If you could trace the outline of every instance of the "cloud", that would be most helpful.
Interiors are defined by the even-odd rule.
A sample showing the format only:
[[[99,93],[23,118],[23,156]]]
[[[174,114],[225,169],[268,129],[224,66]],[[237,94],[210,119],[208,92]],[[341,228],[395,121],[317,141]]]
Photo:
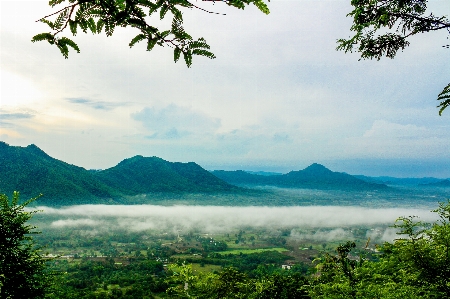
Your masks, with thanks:
[[[133,113],[131,117],[142,124],[151,134],[151,135],[146,136],[151,139],[179,139],[189,135],[212,134],[220,127],[220,120],[209,116],[202,112],[191,109],[192,108],[178,106],[174,104],[169,105],[160,109],[153,107],[149,107],[145,108],[139,112]]]
[[[373,122],[373,123],[371,128],[364,133],[363,137],[370,138],[394,138],[411,139],[428,137],[435,134],[435,133],[424,127],[419,126],[412,124],[407,124],[405,125],[391,122],[384,120],[377,120]]]
[[[28,112],[22,113],[12,113],[4,112],[0,110],[0,126],[3,127],[11,127],[12,123],[10,123],[16,121],[14,120],[19,120],[30,119],[35,117],[35,115]]]
[[[330,230],[319,230],[313,233],[307,233],[301,232],[294,230],[292,231],[290,236],[295,239],[299,240],[303,240],[326,241],[349,240],[355,239],[353,233],[349,230],[345,230],[342,228],[338,228]]]
[[[80,205],[61,208],[37,207],[45,215],[63,218],[52,223],[54,227],[73,226],[88,226],[98,229],[124,229],[130,231],[144,231],[149,229],[168,230],[179,230],[188,231],[194,229],[199,229],[209,232],[223,232],[244,227],[265,228],[319,228],[319,232],[307,237],[319,240],[352,237],[349,232],[341,230],[328,230],[332,228],[367,225],[374,226],[393,224],[398,216],[419,215],[423,221],[428,222],[436,220],[436,216],[427,210],[421,209],[399,208],[378,209],[374,208],[329,206],[266,207],[187,206],[123,205]],[[382,238],[389,238],[389,235]],[[108,225],[103,224],[108,221]]]
[[[66,98],[67,101],[74,104],[80,104],[88,106],[95,109],[108,111],[116,108],[119,107],[128,105],[128,103],[120,103],[101,101],[96,101],[83,98]]]
[[[53,227],[59,228],[70,227],[87,227],[85,226],[91,227],[95,227],[101,225],[102,223],[101,221],[97,221],[92,219],[67,219],[65,220],[58,220],[51,223],[52,228]]]

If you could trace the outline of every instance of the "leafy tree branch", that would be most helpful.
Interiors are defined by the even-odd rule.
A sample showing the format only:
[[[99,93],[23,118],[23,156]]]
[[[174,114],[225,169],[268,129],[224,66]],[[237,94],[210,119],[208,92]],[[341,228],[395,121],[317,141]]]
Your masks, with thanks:
[[[352,0],[351,3],[354,8],[348,15],[353,18],[353,24],[350,29],[355,34],[347,39],[339,39],[337,49],[346,52],[351,52],[356,51],[360,53],[362,59],[375,59],[379,60],[384,56],[393,59],[399,50],[403,51],[406,47],[410,45],[408,38],[420,33],[426,33],[432,31],[447,30],[450,36],[450,20],[445,16],[437,16],[432,13],[427,14],[427,0]],[[437,100],[441,102],[437,107],[440,108],[439,115],[450,105],[450,83],[442,91],[438,96]],[[443,48],[449,48],[449,45],[444,45]]]
[[[85,33],[89,31],[94,34],[98,34],[104,31],[107,36],[111,36],[116,27],[130,27],[135,28],[140,32],[130,42],[128,46],[132,47],[136,44],[143,41],[147,43],[146,51],[151,51],[156,45],[169,47],[173,49],[174,61],[178,61],[182,54],[187,66],[191,67],[193,55],[204,56],[212,59],[216,56],[210,51],[210,47],[203,38],[194,39],[191,35],[186,32],[183,26],[183,8],[196,9],[209,13],[220,14],[200,7],[187,0],[77,0],[50,0],[49,5],[53,7],[66,2],[72,3],[63,8],[38,20],[38,21],[47,24],[52,31],[38,34],[32,38],[32,42],[47,41],[52,45],[56,45],[64,57],[68,59],[69,47],[79,53],[80,49],[74,41],[66,37],[57,36],[69,27],[73,37],[77,34],[79,29]],[[222,0],[227,5],[242,9],[251,4],[266,14],[270,12],[264,0]],[[150,23],[149,17],[157,14],[162,21],[169,11],[172,15],[172,24],[170,29],[162,30]],[[210,0],[201,0],[205,2],[217,2]],[[50,20],[53,16],[54,21]]]

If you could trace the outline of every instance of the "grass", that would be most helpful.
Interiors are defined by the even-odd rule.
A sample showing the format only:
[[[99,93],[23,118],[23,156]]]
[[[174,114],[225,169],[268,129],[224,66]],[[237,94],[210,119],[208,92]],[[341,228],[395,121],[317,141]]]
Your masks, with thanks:
[[[281,252],[288,251],[287,249],[283,248],[260,248],[256,249],[237,249],[224,251],[216,252],[215,253],[222,255],[232,254],[233,255],[245,254],[258,253],[269,251],[274,251]]]

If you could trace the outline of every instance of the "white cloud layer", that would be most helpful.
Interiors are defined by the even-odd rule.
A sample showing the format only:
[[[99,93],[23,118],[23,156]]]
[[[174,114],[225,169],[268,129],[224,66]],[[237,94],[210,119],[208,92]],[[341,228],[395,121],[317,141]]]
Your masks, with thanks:
[[[130,231],[161,230],[181,230],[185,231],[200,229],[206,232],[224,232],[245,227],[268,228],[341,228],[341,230],[323,231],[307,238],[314,239],[330,239],[343,237],[352,235],[348,231],[342,230],[343,227],[356,226],[368,226],[391,225],[399,216],[419,215],[424,222],[431,222],[437,220],[436,215],[422,209],[400,208],[380,209],[357,207],[321,206],[283,207],[228,207],[206,206],[165,206],[143,205],[122,206],[118,205],[81,205],[62,208],[38,207],[43,216],[47,215],[61,219],[52,222],[52,227],[91,227],[97,230],[107,230],[122,229]],[[294,230],[291,235],[300,237]],[[383,236],[384,239],[391,236]]]

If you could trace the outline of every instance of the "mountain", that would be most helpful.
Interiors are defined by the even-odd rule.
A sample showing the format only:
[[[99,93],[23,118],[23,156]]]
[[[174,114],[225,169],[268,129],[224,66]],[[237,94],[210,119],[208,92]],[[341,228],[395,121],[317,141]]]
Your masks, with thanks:
[[[172,192],[201,193],[238,191],[243,189],[231,185],[218,178],[195,163],[172,163],[156,157],[149,158],[138,156],[124,160],[114,167],[104,170],[89,171],[81,167],[69,164],[51,157],[35,145],[30,145],[26,147],[10,146],[4,142],[0,142],[0,193],[11,195],[13,191],[19,191],[23,199],[37,196],[42,193],[39,203],[63,205],[70,204],[103,203],[125,203],[125,196],[158,192]]]
[[[294,188],[319,189],[354,190],[373,190],[388,189],[386,185],[382,184],[367,182],[345,173],[334,172],[319,164],[315,163],[302,170],[296,171],[292,171],[286,174],[280,175],[260,175],[252,174],[242,171],[226,171],[220,170],[211,172],[216,176],[231,184],[244,185],[264,185],[281,187]]]
[[[34,197],[44,193],[43,201],[47,201],[51,200],[56,202],[69,204],[81,202],[86,203],[97,201],[102,198],[102,202],[107,202],[112,200],[118,196],[117,192],[112,188],[104,184],[95,178],[92,173],[81,167],[75,166],[53,158],[48,155],[35,145],[30,145],[26,147],[10,146],[4,142],[0,142],[0,193],[11,195],[13,191],[19,191],[23,198]]]
[[[365,181],[367,182],[378,183],[389,185],[395,185],[414,186],[430,184],[437,183],[441,181],[442,179],[435,178],[431,177],[415,178],[399,178],[386,176],[372,177],[361,175],[355,175],[355,177]]]
[[[444,179],[446,180],[441,180],[437,182],[422,184],[421,184],[418,186],[425,187],[450,187],[450,180],[448,179]]]
[[[230,191],[236,191],[240,188],[231,185],[213,175],[194,162],[184,163],[177,163],[169,162],[157,157],[151,157],[135,156],[124,160],[114,167],[101,171],[95,172],[95,176],[102,182],[110,187],[115,188],[128,195],[135,195],[144,193],[159,192],[207,192]]]

